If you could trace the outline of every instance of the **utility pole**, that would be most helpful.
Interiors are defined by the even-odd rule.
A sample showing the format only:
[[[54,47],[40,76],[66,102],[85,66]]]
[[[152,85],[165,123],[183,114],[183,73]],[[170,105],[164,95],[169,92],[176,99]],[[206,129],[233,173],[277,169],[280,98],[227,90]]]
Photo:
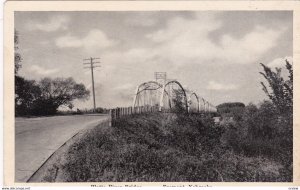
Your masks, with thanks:
[[[91,69],[92,83],[93,99],[93,112],[97,111],[96,110],[95,94],[94,83],[94,68],[98,67],[102,67],[100,65],[96,65],[97,63],[101,63],[99,62],[101,61],[95,62],[95,60],[100,60],[100,58],[93,58],[91,57],[87,59],[83,59],[83,61],[91,61],[87,63],[83,63],[85,66],[86,64],[90,65],[83,68],[89,68]]]

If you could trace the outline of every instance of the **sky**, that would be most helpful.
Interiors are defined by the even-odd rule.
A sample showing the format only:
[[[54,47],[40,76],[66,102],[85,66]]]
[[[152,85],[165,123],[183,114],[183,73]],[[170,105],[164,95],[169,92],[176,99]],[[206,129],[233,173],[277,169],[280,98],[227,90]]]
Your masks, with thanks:
[[[262,89],[260,82],[266,80],[258,73],[263,70],[259,63],[264,63],[272,68],[284,66],[286,58],[292,62],[293,52],[293,13],[289,11],[150,11],[136,12],[132,11],[66,12],[15,12],[15,27],[19,34],[20,41],[18,50],[22,57],[22,67],[18,74],[28,79],[40,80],[44,77],[73,77],[77,83],[83,83],[91,91],[91,71],[83,67],[83,59],[93,57],[99,57],[101,67],[94,70],[96,101],[97,107],[104,107],[131,106],[136,87],[143,82],[154,80],[154,72],[167,72],[167,77],[179,81],[184,87],[193,91],[215,105],[227,102],[259,103],[267,98]],[[92,108],[92,97],[86,101],[75,101],[75,108]]]

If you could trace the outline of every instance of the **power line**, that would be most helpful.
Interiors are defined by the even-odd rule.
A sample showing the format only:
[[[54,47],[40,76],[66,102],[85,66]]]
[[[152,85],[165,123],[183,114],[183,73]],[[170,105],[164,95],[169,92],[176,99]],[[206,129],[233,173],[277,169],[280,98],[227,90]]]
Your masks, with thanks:
[[[95,95],[94,80],[94,68],[98,67],[102,67],[101,66],[96,64],[100,63],[100,61],[96,62],[98,61],[93,61],[96,60],[100,60],[100,58],[93,58],[91,57],[87,59],[83,59],[83,61],[91,61],[87,63],[85,62],[82,64],[87,65],[87,64],[90,66],[86,66],[83,68],[89,68],[91,69],[92,83],[93,99],[93,108],[94,106],[93,112],[95,112],[96,108]]]

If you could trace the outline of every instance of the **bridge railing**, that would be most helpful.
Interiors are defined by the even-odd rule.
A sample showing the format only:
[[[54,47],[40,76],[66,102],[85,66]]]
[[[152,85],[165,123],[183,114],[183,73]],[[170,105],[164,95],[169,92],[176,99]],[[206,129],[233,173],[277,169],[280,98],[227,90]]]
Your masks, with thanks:
[[[126,117],[139,114],[148,113],[158,112],[159,110],[158,106],[140,106],[138,107],[119,107],[112,109],[110,109],[110,113],[111,123],[113,125],[115,124],[116,120]]]

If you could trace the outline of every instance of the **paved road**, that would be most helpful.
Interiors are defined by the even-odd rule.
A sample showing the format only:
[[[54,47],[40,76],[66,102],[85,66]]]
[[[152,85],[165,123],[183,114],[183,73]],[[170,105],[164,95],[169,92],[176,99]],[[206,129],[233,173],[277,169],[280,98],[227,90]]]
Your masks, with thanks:
[[[51,117],[29,118],[16,118],[15,123],[15,160],[16,158],[15,167],[15,182],[26,182],[35,171],[62,145],[73,136],[81,130],[90,128],[95,126],[109,116],[105,115],[77,115],[75,116],[59,116]]]

